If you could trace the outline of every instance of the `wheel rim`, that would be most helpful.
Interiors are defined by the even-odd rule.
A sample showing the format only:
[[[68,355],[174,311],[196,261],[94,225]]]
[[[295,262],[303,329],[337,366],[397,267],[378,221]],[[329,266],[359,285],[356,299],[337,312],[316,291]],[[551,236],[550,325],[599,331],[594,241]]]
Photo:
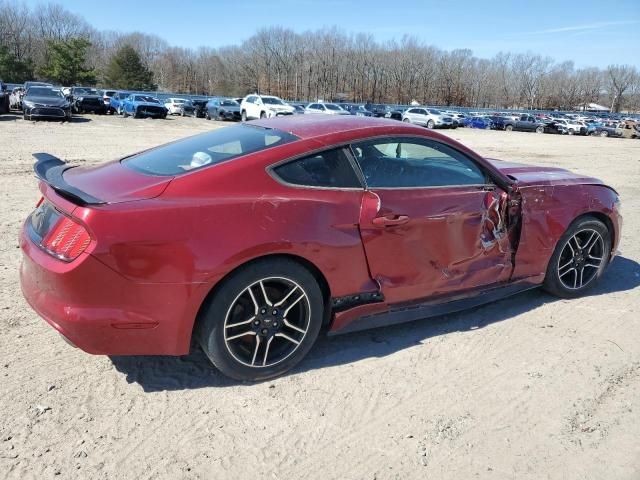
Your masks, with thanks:
[[[290,279],[282,277],[268,277],[257,281],[246,287],[233,301],[226,314],[224,324],[224,340],[226,348],[235,360],[246,366],[254,368],[267,368],[281,363],[297,351],[309,330],[311,314],[309,298],[300,285]]]
[[[559,280],[565,288],[572,290],[577,290],[583,288],[595,279],[604,259],[605,247],[604,241],[600,233],[593,229],[584,229],[573,235],[564,245],[559,258],[557,268]]]

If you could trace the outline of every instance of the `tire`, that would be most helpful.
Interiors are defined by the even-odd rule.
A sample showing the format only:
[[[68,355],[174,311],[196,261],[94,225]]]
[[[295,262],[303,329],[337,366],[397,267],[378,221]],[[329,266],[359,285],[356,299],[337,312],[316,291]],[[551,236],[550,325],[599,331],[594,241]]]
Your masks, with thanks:
[[[409,118],[405,118],[403,121],[403,123],[411,123],[411,120]]]
[[[258,381],[281,375],[295,366],[309,351],[316,339],[321,328],[324,312],[324,300],[319,286],[311,272],[297,262],[288,259],[276,258],[261,260],[239,269],[223,282],[203,309],[196,328],[196,338],[213,365],[226,375],[237,380]],[[298,326],[298,330],[291,328],[292,323]],[[279,301],[286,301],[282,306],[277,305]],[[268,305],[265,296],[271,301],[272,305]],[[266,366],[259,365],[261,359]],[[254,319],[248,323],[245,319]],[[278,312],[274,317],[273,310]],[[288,320],[283,317],[288,314]],[[297,292],[301,292],[300,299]]]
[[[428,120],[426,126],[427,128],[432,129],[435,127],[435,122],[432,120]]]
[[[216,110],[215,120],[218,121],[222,121],[223,119],[220,115],[220,111],[218,110]]]
[[[599,134],[600,137],[608,137],[609,135],[607,131],[601,131]]]
[[[538,126],[535,131],[535,132],[539,134],[544,133],[544,127],[540,126]]]
[[[245,110],[244,109],[241,113],[241,120],[242,122],[246,122],[247,120],[247,115]]]
[[[513,131],[513,126],[511,125],[506,125],[504,128],[504,130],[509,132]]]
[[[211,120],[211,118],[208,112],[208,110],[205,115],[205,119],[209,121]]]
[[[127,118],[129,115],[127,111],[125,110],[127,109],[122,109],[122,114],[124,118]]]
[[[611,250],[611,234],[603,222],[592,216],[585,216],[579,218],[571,224],[558,242],[548,265],[543,287],[547,292],[562,298],[573,298],[578,297],[596,285],[606,269]],[[577,236],[579,241],[574,240]]]
[[[260,119],[262,119],[266,118],[266,114],[265,112],[261,112],[260,115]]]
[[[30,116],[29,116],[25,113],[23,113],[23,120],[27,121],[30,120]]]
[[[573,129],[569,129],[568,131],[568,135],[574,135],[574,133],[575,133]]]

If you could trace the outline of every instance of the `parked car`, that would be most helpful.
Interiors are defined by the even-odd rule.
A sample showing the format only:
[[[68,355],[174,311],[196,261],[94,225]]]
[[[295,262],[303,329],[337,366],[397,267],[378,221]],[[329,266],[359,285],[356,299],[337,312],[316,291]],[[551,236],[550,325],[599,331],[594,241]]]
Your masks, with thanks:
[[[195,110],[190,100],[181,98],[168,98],[164,100],[164,105],[168,111],[168,115],[179,115],[184,116],[189,115],[193,115]]]
[[[207,120],[215,119],[219,121],[224,120],[229,120],[238,121],[241,119],[240,110],[240,105],[234,99],[221,97],[215,97],[210,99],[206,107],[206,116]]]
[[[439,110],[423,107],[411,107],[405,111],[402,117],[402,121],[405,123],[409,123],[424,126],[430,129],[437,128],[456,128],[458,124],[454,125],[452,118],[443,114]]]
[[[197,100],[192,100],[192,104],[194,108],[194,116],[197,118],[205,118],[207,109],[206,108],[208,101],[209,100],[203,99],[195,99]]]
[[[126,98],[128,98],[131,94],[130,92],[122,91],[116,91],[112,96],[110,100],[110,106],[113,111],[120,115],[123,113],[123,104]]]
[[[623,137],[623,129],[617,126],[601,125],[596,125],[590,135],[594,136],[607,137]]]
[[[338,118],[308,115],[264,120],[214,130],[94,167],[69,167],[60,158],[36,153],[35,171],[43,197],[23,225],[19,242],[22,253],[20,283],[28,304],[73,345],[96,355],[187,355],[193,338],[222,373],[237,379],[255,381],[280,375],[294,367],[309,352],[322,327],[335,334],[428,318],[484,304],[537,287],[564,299],[582,296],[598,283],[614,256],[621,236],[620,200],[616,191],[599,180],[554,167],[489,160],[448,137],[410,124],[353,116]]]
[[[305,109],[305,114],[317,114],[340,115],[350,115],[350,112],[344,109],[340,105],[333,103],[315,102],[309,104]]]
[[[374,104],[367,103],[364,108],[371,111],[374,117],[385,117],[386,114],[391,112],[395,109],[390,105],[378,104]]]
[[[474,117],[468,117],[464,118],[463,123],[465,127],[473,128],[486,129],[490,129],[493,123],[489,117],[478,116]]]
[[[293,115],[294,114],[305,114],[305,109],[306,105],[297,103],[289,103],[294,109]]]
[[[60,90],[45,86],[30,86],[22,100],[23,116],[24,120],[35,120],[47,118],[70,121],[72,117],[71,105],[68,100]]]
[[[89,87],[72,87],[69,100],[71,104],[72,111],[75,113],[80,113],[91,112],[101,114],[106,113],[107,109],[105,106],[104,100],[101,92],[96,89]]]
[[[166,118],[168,111],[166,107],[160,103],[158,99],[149,95],[139,94],[131,94],[126,98],[122,104],[122,113],[124,117],[132,116],[135,118],[143,118],[147,117],[152,118]]]
[[[25,90],[23,86],[18,86],[13,88],[9,97],[9,108],[18,110],[22,110],[22,100],[25,94]]]
[[[394,119],[395,120],[402,121],[403,115],[405,112],[409,107],[401,107],[399,106],[390,111],[385,114],[384,118]]]
[[[512,116],[501,116],[493,118],[493,128],[508,131],[527,131],[539,133],[544,133],[545,127],[545,123],[534,116],[527,114],[523,114],[518,117],[516,121]]]
[[[366,109],[363,105],[359,104],[347,103],[343,103],[339,105],[352,115],[359,116],[364,116],[368,117],[373,116],[373,113]]]
[[[7,113],[10,111],[10,93],[8,92],[8,88],[6,84],[0,79],[0,114]]]
[[[296,109],[278,97],[274,96],[253,94],[245,97],[240,104],[241,114],[242,121],[261,118],[270,118],[278,116],[292,115]]]
[[[118,92],[115,90],[103,90],[102,93],[103,101],[106,113],[115,113],[116,110],[112,107],[111,103],[112,97]]]

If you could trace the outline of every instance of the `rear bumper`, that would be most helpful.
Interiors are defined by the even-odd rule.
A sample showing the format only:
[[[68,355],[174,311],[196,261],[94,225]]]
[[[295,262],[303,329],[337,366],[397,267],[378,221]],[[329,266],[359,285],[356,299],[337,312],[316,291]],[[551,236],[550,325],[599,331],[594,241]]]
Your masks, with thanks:
[[[29,239],[23,231],[20,238],[20,244],[23,255],[20,271],[20,282],[24,297],[34,310],[73,345],[91,354],[124,355],[182,355],[188,353],[193,322],[201,299],[195,299],[198,285],[186,284],[147,284],[134,282],[125,278],[90,255],[85,253],[70,263],[64,263],[46,254]]]

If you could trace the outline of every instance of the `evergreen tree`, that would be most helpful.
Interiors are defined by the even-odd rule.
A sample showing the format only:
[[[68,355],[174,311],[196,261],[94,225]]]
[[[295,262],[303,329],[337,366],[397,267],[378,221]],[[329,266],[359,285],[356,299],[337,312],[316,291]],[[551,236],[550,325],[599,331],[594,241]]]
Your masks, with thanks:
[[[0,46],[0,78],[6,82],[11,83],[20,83],[33,78],[33,67],[32,62],[28,60],[23,62],[17,59],[14,55],[9,52],[8,48],[4,46]]]
[[[157,87],[153,83],[153,74],[143,63],[139,55],[133,47],[129,45],[123,45],[113,56],[107,68],[105,76],[106,84],[112,88],[127,90],[155,90]]]
[[[92,45],[88,40],[81,38],[75,38],[65,41],[50,41],[48,60],[45,66],[39,72],[41,76],[51,81],[59,83],[63,85],[74,85],[79,84],[88,85],[92,85],[96,83],[96,76],[94,68],[85,68],[87,49]]]

